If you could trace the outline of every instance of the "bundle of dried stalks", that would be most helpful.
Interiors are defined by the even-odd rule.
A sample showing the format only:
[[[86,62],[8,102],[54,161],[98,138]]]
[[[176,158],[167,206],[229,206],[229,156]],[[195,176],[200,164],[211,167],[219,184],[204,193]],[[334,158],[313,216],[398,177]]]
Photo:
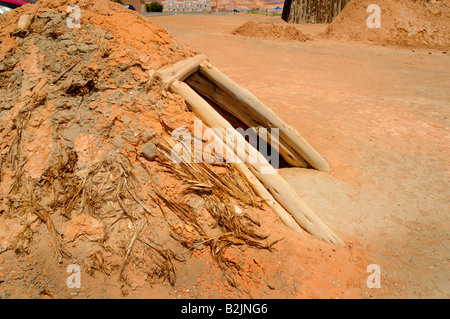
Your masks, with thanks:
[[[153,213],[145,204],[138,191],[140,187],[127,158],[119,156],[103,160],[97,164],[81,180],[75,173],[75,169],[78,158],[74,150],[62,148],[59,144],[57,162],[50,165],[39,181],[26,178],[23,172],[24,161],[19,167],[10,191],[11,196],[8,213],[11,216],[25,216],[30,213],[35,214],[46,224],[52,244],[59,262],[72,256],[64,247],[61,240],[61,233],[56,228],[52,218],[53,214],[59,215],[67,221],[80,214],[90,215],[101,221],[105,228],[105,238],[98,243],[103,246],[104,251],[109,251],[124,257],[120,269],[120,279],[127,284],[127,269],[130,262],[143,263],[144,259],[154,261],[146,270],[149,274],[168,281],[172,286],[175,282],[176,275],[173,259],[180,261],[184,260],[169,249],[162,247],[153,241],[149,225],[155,217]],[[91,256],[91,261],[86,266],[87,272],[91,274],[98,270],[107,276],[111,273],[112,268],[104,258],[100,251]],[[26,224],[15,240],[14,249],[19,254],[27,253],[33,236],[30,225]],[[114,243],[109,246],[104,245],[107,236]],[[117,225],[119,221],[125,221],[121,225]],[[127,244],[122,242],[128,240]]]
[[[172,153],[172,149],[176,143],[167,135],[163,137],[163,141],[160,145],[160,149],[164,154],[166,159],[170,159],[169,155],[178,157],[171,159],[180,164],[174,171],[171,164],[165,161],[160,161],[161,165],[166,166],[181,179],[189,183],[189,189],[203,191],[209,190],[219,197],[224,198],[234,197],[246,204],[257,206],[261,206],[258,202],[258,198],[246,180],[242,179],[235,169],[231,165],[222,163],[213,164],[227,168],[227,173],[222,176],[218,176],[212,168],[212,164],[204,161],[197,163],[187,159],[187,152],[191,152],[193,158],[197,155],[192,145],[190,150],[186,143],[181,142],[184,148],[183,154]]]
[[[87,175],[72,198],[70,204],[72,208],[78,205],[80,210],[102,220],[106,227],[106,232],[110,237],[117,233],[113,228],[120,220],[128,221],[124,225],[132,225],[120,231],[130,234],[126,236],[129,240],[125,247],[116,252],[124,256],[120,271],[121,282],[127,283],[127,270],[130,262],[143,263],[144,255],[155,264],[146,270],[150,274],[168,281],[172,286],[175,282],[176,278],[175,268],[172,260],[183,260],[167,248],[162,248],[151,239],[151,231],[149,227],[155,214],[144,204],[144,200],[140,198],[138,182],[133,172],[131,165],[125,157],[117,157],[100,161]],[[102,263],[97,262],[97,266],[91,267],[91,270],[98,269],[103,272]],[[104,209],[105,203],[109,204],[109,209]]]
[[[262,235],[257,232],[257,228],[261,226],[259,222],[247,213],[240,214],[236,212],[233,203],[236,199],[249,205],[254,206],[259,205],[253,192],[245,180],[241,178],[230,164],[221,164],[230,172],[222,178],[215,174],[211,164],[205,162],[193,163],[176,158],[176,165],[169,156],[175,143],[171,138],[165,135],[159,146],[162,156],[158,158],[161,164],[186,184],[185,195],[194,194],[198,195],[204,200],[206,210],[213,219],[219,232],[204,229],[197,220],[201,217],[191,207],[180,201],[174,200],[163,193],[155,183],[154,188],[155,192],[169,210],[175,213],[179,219],[185,223],[185,228],[192,230],[187,232],[171,225],[172,236],[188,249],[198,248],[201,244],[209,247],[213,258],[218,264],[230,284],[236,287],[236,282],[232,273],[232,269],[239,269],[238,263],[224,256],[226,249],[232,246],[243,245],[260,249],[271,249],[276,242],[268,243],[267,239],[268,235]],[[164,207],[159,205],[165,216],[169,213]],[[186,148],[185,150],[195,152]]]
[[[274,243],[268,243],[267,236],[258,232],[259,222],[248,213],[238,214],[233,210],[236,203],[253,207],[261,204],[249,186],[229,164],[217,164],[226,169],[226,174],[217,175],[214,165],[206,163],[175,163],[163,159],[171,152],[174,142],[166,136],[160,144],[159,162],[166,171],[183,182],[186,187],[178,198],[163,191],[157,184],[152,183],[156,198],[144,198],[141,185],[135,175],[131,163],[127,157],[118,155],[100,161],[81,177],[77,175],[78,156],[73,149],[63,147],[59,142],[54,160],[39,180],[29,178],[24,172],[26,161],[20,154],[20,133],[16,133],[15,146],[10,150],[8,163],[12,168],[16,160],[15,177],[10,190],[8,214],[25,220],[29,213],[34,214],[47,226],[50,241],[60,263],[72,256],[64,246],[63,233],[54,224],[55,217],[63,225],[79,215],[89,215],[101,222],[104,227],[104,237],[95,240],[101,249],[89,256],[85,263],[86,272],[93,275],[97,271],[105,275],[111,274],[114,269],[118,270],[124,286],[129,285],[129,264],[137,265],[150,278],[155,277],[174,285],[177,277],[175,261],[184,261],[182,254],[173,244],[179,243],[190,251],[207,247],[230,284],[236,286],[232,269],[239,269],[238,263],[227,256],[226,251],[229,247],[243,245],[260,249],[271,249]],[[16,252],[20,254],[28,253],[35,233],[26,222],[13,245]],[[186,198],[192,195],[201,197],[205,204],[204,212],[213,226],[208,228],[199,220],[206,217],[187,205]],[[110,265],[103,252],[123,257],[121,265]],[[168,229],[172,242],[158,238],[157,229]],[[158,212],[149,206],[149,202],[159,206],[164,218],[160,218]],[[25,119],[16,123],[26,123]]]
[[[9,201],[9,214],[14,215],[25,216],[29,213],[37,215],[40,220],[46,224],[52,245],[58,258],[58,262],[62,263],[64,258],[70,258],[71,256],[69,252],[64,248],[61,242],[61,237],[54,224],[51,215],[51,209],[42,205],[37,197],[41,190],[38,184],[29,179],[26,180],[22,178],[20,181],[21,188],[13,187],[15,193],[16,191],[17,197]],[[28,248],[31,243],[33,235],[32,230],[30,233],[30,224],[25,224],[21,232],[16,237],[14,245],[14,250],[19,254],[24,254],[28,252]]]

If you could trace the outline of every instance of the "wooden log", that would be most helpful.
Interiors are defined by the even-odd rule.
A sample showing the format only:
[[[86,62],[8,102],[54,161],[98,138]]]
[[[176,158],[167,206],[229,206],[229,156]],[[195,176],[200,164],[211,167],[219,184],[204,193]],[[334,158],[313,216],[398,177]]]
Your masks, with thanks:
[[[288,227],[299,234],[303,232],[301,228],[294,218],[281,206],[264,186],[258,179],[249,169],[244,163],[236,163],[232,165],[238,170],[241,175],[247,181],[258,196],[277,214],[282,222]]]
[[[298,233],[302,233],[303,232],[301,228],[293,218],[273,197],[263,185],[256,177],[248,168],[245,163],[232,163],[231,165],[235,167],[240,174],[249,184],[255,192],[264,202],[268,206],[277,214],[282,222],[288,227],[292,230]],[[214,141],[219,144],[219,147],[229,154],[233,152],[225,142],[213,132],[211,137],[214,137]],[[197,117],[194,118],[198,119]]]
[[[170,87],[171,91],[184,97],[189,108],[209,127],[218,129],[221,132],[223,141],[230,147],[243,163],[247,164],[250,170],[266,188],[280,205],[292,216],[301,227],[314,236],[328,242],[339,245],[343,245],[342,241],[321,221],[292,188],[289,183],[282,178],[270,165],[264,157],[249,144],[245,140],[240,134],[236,132],[232,126],[199,95],[185,83],[176,80]],[[234,132],[234,137],[237,142],[230,146],[227,142],[227,133]],[[241,152],[242,150],[236,148],[241,145],[245,145],[245,153]],[[254,152],[256,153],[256,160],[249,155]]]
[[[304,159],[313,167],[322,171],[330,171],[329,167],[327,163],[324,159],[313,147],[308,144],[298,132],[283,121],[268,107],[260,101],[251,93],[247,90],[241,87],[207,61],[204,61],[200,64],[199,71],[215,84],[228,93],[235,99],[244,105],[254,113],[258,115],[258,118],[263,119],[268,124],[268,128],[279,128],[279,137],[295,150]]]
[[[172,66],[168,68],[156,71],[154,75],[154,80],[159,80],[161,83],[161,90],[168,89],[174,81],[183,81],[192,74],[197,71],[201,62],[209,60],[207,56],[202,54],[196,56],[176,63]]]
[[[197,92],[213,101],[224,110],[231,114],[249,127],[260,127],[267,128],[269,125],[264,118],[259,118],[255,112],[236,100],[229,94],[203,76],[198,71],[186,79],[186,83]],[[297,167],[309,167],[308,163],[288,144],[283,139],[279,138],[278,150],[282,157],[291,165]],[[272,139],[269,131],[268,138],[266,141],[274,147],[276,147],[271,142]]]

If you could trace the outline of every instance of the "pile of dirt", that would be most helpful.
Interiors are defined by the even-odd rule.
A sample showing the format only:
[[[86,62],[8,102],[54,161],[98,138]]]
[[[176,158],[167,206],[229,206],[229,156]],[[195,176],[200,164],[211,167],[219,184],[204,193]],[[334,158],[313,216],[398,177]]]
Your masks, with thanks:
[[[292,26],[283,26],[279,25],[269,22],[258,22],[248,21],[242,25],[231,32],[233,35],[237,35],[259,39],[270,39],[272,40],[277,39],[291,41],[297,41],[304,42],[310,39],[309,37],[296,28]]]
[[[367,20],[373,11],[367,13],[367,8],[374,2],[369,0],[352,0],[336,18],[330,26],[326,29],[324,36],[331,39],[343,39],[381,45],[390,45],[407,47],[426,48],[431,48],[447,50],[450,48],[450,0],[382,0],[375,2],[381,9],[381,28],[369,28],[367,25]]]
[[[37,4],[24,6],[0,16],[0,217],[0,264],[14,265],[13,257],[30,256],[22,275],[4,279],[2,290],[7,287],[19,297],[31,295],[68,296],[65,280],[52,281],[47,276],[44,283],[36,285],[42,267],[61,275],[52,263],[64,266],[75,263],[94,279],[97,274],[115,279],[122,294],[127,294],[146,284],[165,286],[155,297],[172,295],[186,283],[207,286],[199,276],[200,271],[218,285],[209,289],[223,297],[232,292],[234,297],[267,295],[282,297],[286,294],[296,297],[299,278],[281,275],[280,262],[303,257],[307,249],[320,260],[326,254],[318,281],[331,283],[344,266],[351,270],[352,276],[343,279],[342,285],[359,290],[358,273],[365,274],[362,265],[354,263],[355,253],[345,248],[336,248],[305,235],[293,234],[255,195],[249,186],[230,164],[174,164],[170,157],[173,142],[169,133],[182,126],[193,132],[194,118],[181,97],[150,84],[152,70],[158,70],[197,53],[180,43],[164,30],[122,6],[107,0],[77,2],[81,13],[81,28],[71,28],[67,25],[69,0],[40,0]],[[17,30],[18,20],[28,14],[31,22],[27,29]],[[280,278],[264,286],[265,273]],[[330,273],[327,258],[336,258],[336,268]],[[16,278],[28,289],[18,294]],[[287,292],[282,289],[286,281],[294,288]],[[291,268],[285,274],[295,273],[297,269]],[[197,297],[209,296],[203,290]],[[281,288],[274,293],[273,285]]]
[[[69,1],[40,1],[36,6],[27,6],[3,16],[0,22],[2,45],[0,92],[2,99],[0,111],[1,188],[2,192],[1,209],[5,218],[18,218],[23,226],[15,237],[2,245],[5,250],[13,250],[20,255],[29,253],[33,248],[34,237],[39,233],[40,222],[45,225],[53,248],[60,263],[72,258],[73,253],[68,247],[82,237],[95,244],[83,259],[87,272],[100,271],[107,274],[117,268],[125,289],[129,283],[127,270],[130,264],[138,265],[143,276],[152,280],[163,279],[173,285],[176,280],[175,262],[185,260],[186,251],[208,249],[230,283],[236,285],[230,270],[236,268],[236,262],[225,257],[228,245],[245,245],[268,250],[272,245],[258,229],[260,224],[249,214],[235,216],[234,205],[257,207],[261,206],[249,187],[230,165],[214,167],[210,165],[180,166],[172,163],[168,134],[177,127],[192,127],[194,119],[181,98],[149,86],[149,70],[158,69],[191,56],[193,52],[177,42],[165,31],[124,8],[107,0],[77,2],[82,16],[81,28],[68,28],[66,11]],[[31,25],[25,30],[17,30],[19,17],[33,14]],[[203,205],[204,209],[196,211],[187,201]]]

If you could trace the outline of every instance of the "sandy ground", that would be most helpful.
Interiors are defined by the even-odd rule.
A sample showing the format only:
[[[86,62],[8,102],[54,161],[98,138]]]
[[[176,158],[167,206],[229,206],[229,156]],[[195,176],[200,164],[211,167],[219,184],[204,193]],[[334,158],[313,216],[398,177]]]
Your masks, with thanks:
[[[449,273],[449,214],[450,96],[450,55],[443,52],[357,45],[352,43],[337,43],[316,38],[305,43],[257,40],[229,34],[232,30],[249,20],[285,24],[279,17],[266,17],[242,14],[221,16],[199,15],[184,15],[149,18],[198,51],[208,55],[212,63],[267,104],[283,119],[299,131],[326,159],[332,168],[330,173],[294,168],[286,168],[279,170],[302,197],[327,224],[347,241],[355,241],[371,255],[370,262],[380,265],[382,277],[381,289],[371,289],[370,294],[376,297],[446,298],[450,296]],[[325,30],[326,25],[299,25],[300,31],[314,36]]]
[[[326,29],[327,25],[301,25],[296,27],[314,39],[306,42],[258,40],[231,35],[231,31],[247,21],[267,21],[287,25],[278,17],[244,15],[185,15],[152,17],[148,19],[166,29],[181,41],[209,57],[212,63],[267,104],[284,120],[295,128],[326,158],[332,170],[328,173],[296,168],[284,168],[279,171],[321,219],[349,245],[343,248],[332,246],[304,234],[296,235],[283,226],[274,214],[259,215],[265,228],[271,231],[274,239],[285,238],[273,252],[238,247],[232,251],[242,263],[240,289],[231,288],[221,271],[205,251],[195,251],[190,261],[177,265],[178,279],[173,287],[165,283],[153,283],[136,274],[124,296],[116,270],[110,277],[97,272],[90,276],[82,270],[82,289],[69,289],[66,284],[67,277],[66,268],[70,263],[83,265],[98,247],[95,242],[84,240],[81,245],[70,244],[74,258],[59,266],[49,241],[45,226],[34,218],[26,221],[37,234],[33,239],[33,252],[20,258],[0,245],[0,298],[280,298],[448,298],[450,294],[448,261],[449,257],[448,184],[449,180],[450,126],[450,66],[449,55],[443,52],[369,46],[323,40],[318,35]],[[381,268],[381,289],[367,288],[367,267],[375,263]],[[0,235],[11,235],[23,228],[13,219],[6,219],[0,230]],[[63,231],[63,220],[54,218],[56,229]]]

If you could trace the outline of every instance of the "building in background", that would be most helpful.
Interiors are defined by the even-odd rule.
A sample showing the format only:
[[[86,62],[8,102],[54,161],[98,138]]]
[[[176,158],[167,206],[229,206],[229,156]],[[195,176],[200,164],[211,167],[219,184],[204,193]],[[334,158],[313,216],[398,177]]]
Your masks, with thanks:
[[[211,9],[211,0],[163,0],[165,1],[160,1],[164,6],[164,11],[210,11]]]

